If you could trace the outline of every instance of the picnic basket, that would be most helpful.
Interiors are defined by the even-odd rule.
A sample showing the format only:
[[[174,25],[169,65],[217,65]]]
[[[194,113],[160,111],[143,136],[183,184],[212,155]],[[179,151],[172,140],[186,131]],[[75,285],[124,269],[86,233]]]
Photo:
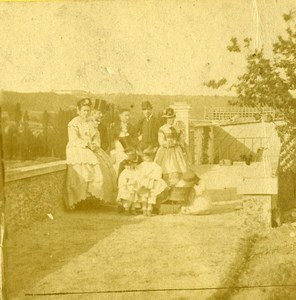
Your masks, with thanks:
[[[177,214],[180,212],[181,206],[183,206],[187,204],[188,203],[188,199],[190,192],[193,189],[190,187],[173,187],[170,192],[166,201],[161,204],[160,210],[160,214]]]

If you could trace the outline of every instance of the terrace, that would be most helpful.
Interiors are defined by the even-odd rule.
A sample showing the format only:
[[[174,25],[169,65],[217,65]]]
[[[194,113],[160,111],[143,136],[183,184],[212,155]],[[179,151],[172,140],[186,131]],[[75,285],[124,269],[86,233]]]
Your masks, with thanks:
[[[149,229],[150,238],[141,240],[149,249],[156,240],[159,246],[156,254],[160,264],[167,263],[172,259],[171,254],[164,255],[166,248],[176,249],[176,256],[187,251],[189,246],[188,259],[193,263],[186,265],[179,264],[178,269],[183,270],[186,275],[183,280],[177,282],[170,274],[166,283],[159,276],[152,282],[148,271],[143,275],[156,290],[161,286],[169,290],[176,287],[189,288],[196,284],[197,268],[208,281],[198,280],[198,286],[218,286],[234,263],[233,259],[238,252],[238,245],[246,227],[267,228],[280,224],[275,217],[277,209],[278,180],[276,171],[279,157],[280,143],[277,136],[274,123],[259,121],[231,124],[216,123],[208,120],[204,122],[192,118],[190,106],[185,103],[175,103],[174,107],[177,115],[176,121],[181,123],[186,133],[191,163],[196,172],[206,183],[207,192],[213,200],[213,210],[211,215],[196,219],[187,216],[175,215],[157,216],[149,220],[145,219],[141,216],[124,218],[115,214],[110,208],[101,208],[97,210],[68,213],[64,210],[66,175],[66,165],[64,160],[53,161],[27,166],[16,166],[7,170],[5,182],[5,192],[6,196],[5,215],[9,251],[7,273],[9,294],[14,297],[33,294],[37,299],[44,291],[49,294],[74,292],[87,298],[90,291],[100,291],[102,297],[109,297],[104,291],[124,288],[125,283],[114,273],[116,260],[121,260],[120,253],[130,253],[131,257],[140,235],[144,228],[157,228],[158,236]],[[151,259],[150,254],[144,251],[136,260],[134,270],[143,270],[143,261]],[[202,244],[206,247],[205,252],[215,253],[210,258],[205,254],[200,256],[199,264],[190,253],[198,253]],[[141,276],[134,279],[134,284],[128,284],[128,289],[145,288],[145,283],[138,281]],[[117,272],[127,272],[132,261],[126,258]],[[225,266],[214,272],[213,267],[224,261]],[[15,292],[12,284],[14,276],[19,279]],[[98,269],[105,270],[104,280],[99,276]],[[23,257],[22,252],[30,253],[34,251],[34,256]],[[247,163],[242,157],[251,156],[253,158]],[[133,239],[133,246],[123,241]],[[83,281],[89,283],[81,286],[77,283]],[[64,278],[70,277],[71,281],[65,282]],[[195,292],[196,297],[201,297],[200,292]],[[101,259],[97,259],[96,253],[100,253]],[[31,278],[22,274],[34,274]],[[258,148],[265,150],[258,154]],[[56,261],[52,265],[53,255]],[[163,240],[167,241],[163,248]],[[227,243],[223,242],[226,235]],[[108,277],[112,285],[108,284]]]
[[[203,122],[191,118],[190,106],[185,103],[176,103],[174,106],[177,116],[176,122],[182,122],[186,135],[191,163],[197,174],[205,180],[208,192],[214,201],[224,201],[242,200],[245,194],[248,199],[254,194],[259,199],[261,195],[270,197],[270,208],[272,199],[277,193],[277,182],[276,171],[278,163],[280,144],[275,128],[276,123],[257,121],[244,123],[240,122],[233,124],[216,124],[215,120]],[[8,227],[22,226],[31,224],[35,220],[42,219],[47,214],[62,210],[65,197],[66,164],[64,160],[58,161],[54,160],[49,162],[42,162],[29,166],[17,167],[17,163],[7,168],[6,179],[6,218]],[[244,161],[249,156],[250,164]],[[260,188],[254,182],[261,182]]]

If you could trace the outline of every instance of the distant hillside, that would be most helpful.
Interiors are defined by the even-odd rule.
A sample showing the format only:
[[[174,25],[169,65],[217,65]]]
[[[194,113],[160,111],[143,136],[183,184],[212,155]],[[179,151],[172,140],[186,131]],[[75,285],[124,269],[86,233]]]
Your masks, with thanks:
[[[225,106],[229,106],[228,101],[235,99],[232,97],[208,96],[175,96],[153,95],[131,95],[116,94],[112,95],[96,95],[97,97],[105,100],[120,106],[129,107],[133,104],[135,111],[141,110],[141,102],[146,101],[150,101],[155,111],[163,111],[167,107],[175,102],[186,102],[192,106],[192,115],[194,118],[203,119],[204,115],[204,108],[209,107]]]
[[[51,111],[57,111],[61,108],[63,109],[67,109],[76,104],[77,100],[78,100],[77,96],[69,94],[59,94],[51,92],[45,93],[21,93],[4,91],[2,94],[3,109],[6,110],[11,106],[17,104],[15,103],[20,103],[22,110],[38,111],[42,111],[46,110]]]
[[[233,97],[219,96],[176,96],[154,95],[137,95],[115,94],[106,94],[100,95],[86,94],[82,97],[89,97],[93,99],[100,98],[121,107],[133,107],[133,112],[138,113],[141,109],[141,101],[150,101],[152,104],[156,112],[162,111],[171,104],[175,102],[186,102],[192,106],[192,117],[202,119],[204,115],[204,108],[208,107],[229,106],[228,101],[234,99]],[[77,100],[81,98],[83,94],[61,94],[52,92],[44,93],[20,93],[4,91],[2,97],[3,110],[8,110],[17,103],[20,103],[22,110],[35,111],[57,111],[60,109],[69,109],[76,105]]]

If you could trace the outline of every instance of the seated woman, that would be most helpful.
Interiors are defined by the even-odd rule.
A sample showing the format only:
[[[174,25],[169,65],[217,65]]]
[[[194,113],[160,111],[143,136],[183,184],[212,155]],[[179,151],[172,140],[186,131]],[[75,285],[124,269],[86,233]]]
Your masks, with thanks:
[[[154,160],[157,164],[161,166],[164,179],[170,187],[174,186],[181,178],[183,173],[185,173],[187,169],[187,166],[184,153],[182,147],[184,148],[183,135],[182,131],[174,125],[175,118],[175,114],[173,108],[168,108],[163,116],[166,120],[166,124],[159,128],[158,139],[160,147],[157,152]]]
[[[68,163],[67,183],[68,199],[67,208],[72,209],[80,202],[87,199],[89,197],[93,197],[101,200],[105,202],[113,202],[116,197],[116,176],[109,157],[100,147],[100,137],[99,132],[96,127],[97,124],[89,118],[91,110],[91,100],[87,98],[78,101],[77,108],[78,116],[71,120],[68,125],[68,135],[69,141],[66,149],[67,165]]]

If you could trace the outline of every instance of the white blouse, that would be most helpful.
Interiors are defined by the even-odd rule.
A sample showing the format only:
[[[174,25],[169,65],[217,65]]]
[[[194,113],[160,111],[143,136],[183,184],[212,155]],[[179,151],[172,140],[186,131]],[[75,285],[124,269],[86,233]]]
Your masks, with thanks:
[[[90,122],[86,121],[82,121],[79,117],[76,117],[70,121],[68,125],[68,137],[69,141],[67,145],[66,151],[67,161],[68,164],[86,163],[93,164],[97,164],[98,160],[94,152],[87,147],[91,143],[96,146],[100,148],[100,138],[99,131],[95,129],[94,125]]]

